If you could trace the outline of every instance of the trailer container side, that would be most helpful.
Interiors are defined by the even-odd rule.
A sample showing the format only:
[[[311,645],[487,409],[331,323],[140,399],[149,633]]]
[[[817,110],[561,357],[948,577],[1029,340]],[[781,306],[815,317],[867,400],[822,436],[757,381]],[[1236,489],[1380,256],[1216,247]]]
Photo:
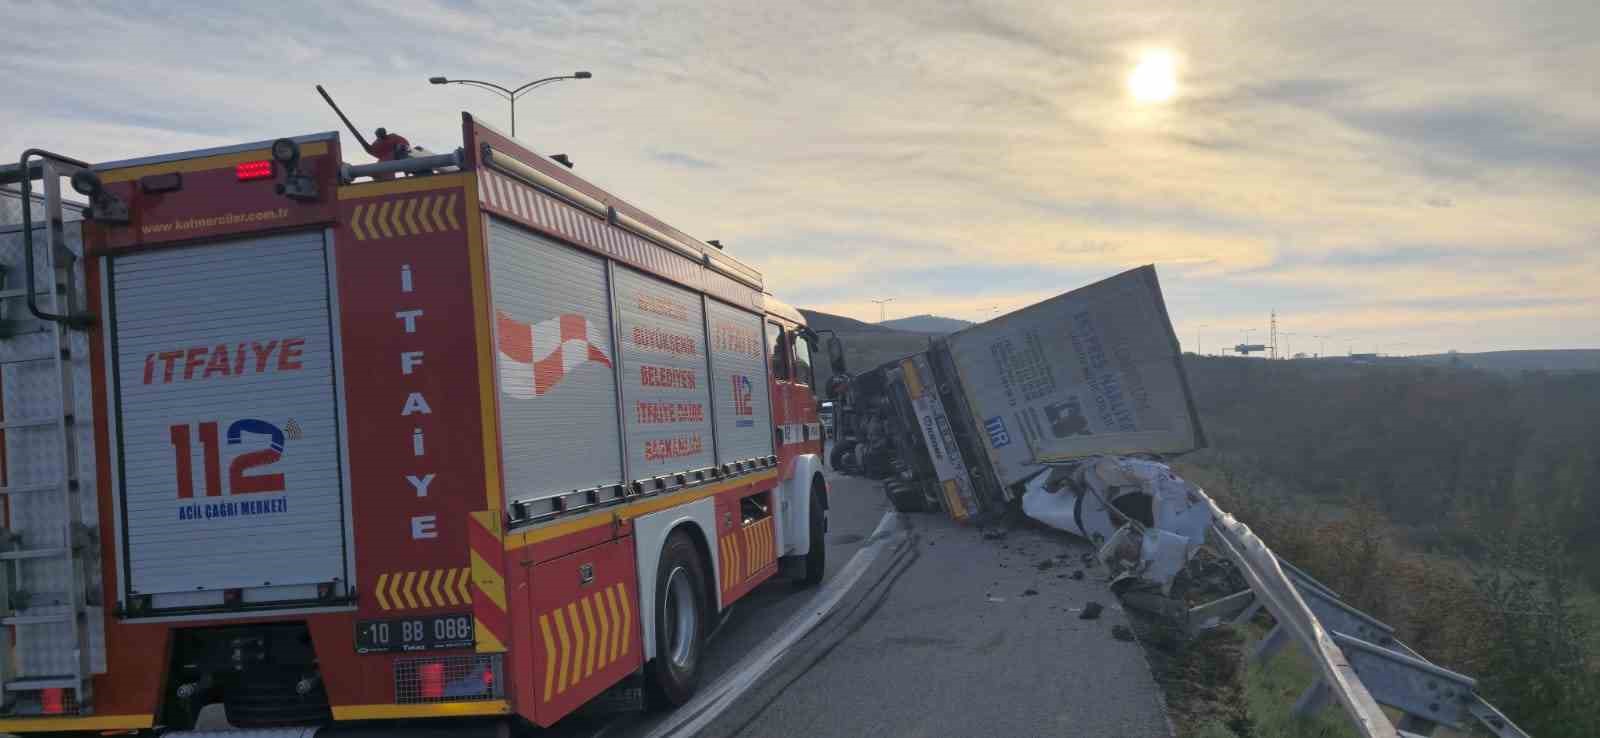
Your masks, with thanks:
[[[892,503],[902,511],[936,504],[960,523],[986,519],[1020,494],[1022,483],[1043,471],[1046,463],[1102,454],[1180,453],[1204,446],[1204,438],[1153,266],[1144,266],[931,341],[927,350],[863,372],[851,378],[848,391],[856,467],[869,475],[890,478],[884,487]]]
[[[1011,486],[1037,473],[1039,463],[1102,454],[1187,452],[1204,445],[1204,437],[1189,394],[1178,342],[1170,324],[1154,267],[1146,265],[952,334],[935,351],[946,351],[959,374],[961,387],[1001,484]]]

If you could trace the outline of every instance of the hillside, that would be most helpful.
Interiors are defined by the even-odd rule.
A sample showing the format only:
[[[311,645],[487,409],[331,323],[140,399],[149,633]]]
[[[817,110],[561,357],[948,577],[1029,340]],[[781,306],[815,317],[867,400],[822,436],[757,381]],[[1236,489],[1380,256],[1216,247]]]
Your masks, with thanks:
[[[1569,350],[1524,350],[1424,355],[1405,357],[1412,361],[1437,365],[1454,366],[1498,372],[1544,371],[1555,372],[1586,371],[1600,371],[1600,349],[1573,349]]]
[[[949,334],[975,324],[970,321],[927,314],[913,316],[884,321],[876,325],[896,330],[912,332],[935,334]]]
[[[846,363],[850,373],[858,372],[921,351],[926,347],[929,336],[925,334],[894,330],[889,328],[823,312],[801,309],[810,327],[816,330],[832,330],[838,335],[845,348]],[[819,386],[825,386],[832,373],[826,361],[819,359],[816,363]]]
[[[832,330],[838,332],[889,332],[893,329],[843,316],[824,312],[800,308],[799,311],[806,319],[808,326],[815,330]]]
[[[1600,372],[1501,372],[1397,362],[1373,365],[1187,357],[1184,365],[1212,448],[1183,458],[1183,472],[1217,494],[1219,502],[1266,538],[1275,550],[1342,594],[1349,602],[1396,627],[1403,640],[1439,663],[1478,676],[1480,691],[1535,736],[1595,736],[1600,723],[1591,707],[1600,693],[1600,614],[1591,593],[1600,589],[1600,453]]]

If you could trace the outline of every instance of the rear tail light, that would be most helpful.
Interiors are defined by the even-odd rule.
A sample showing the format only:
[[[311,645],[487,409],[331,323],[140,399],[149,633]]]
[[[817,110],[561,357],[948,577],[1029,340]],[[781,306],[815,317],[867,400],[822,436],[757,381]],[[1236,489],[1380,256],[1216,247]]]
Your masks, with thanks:
[[[490,700],[504,698],[504,692],[500,672],[504,663],[500,654],[481,655],[464,655],[402,659],[394,663],[395,699],[400,704]]]
[[[47,688],[42,690],[40,696],[42,713],[48,715],[59,715],[65,713],[65,688]]]
[[[444,695],[444,665],[441,661],[433,663],[426,663],[418,665],[418,673],[420,685],[420,696],[425,699],[441,699]]]

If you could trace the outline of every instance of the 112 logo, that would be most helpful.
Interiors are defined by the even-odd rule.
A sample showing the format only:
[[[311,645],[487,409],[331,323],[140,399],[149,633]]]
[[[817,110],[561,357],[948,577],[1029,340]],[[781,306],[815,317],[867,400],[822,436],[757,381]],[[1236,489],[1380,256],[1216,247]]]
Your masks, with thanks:
[[[227,490],[229,495],[285,491],[284,473],[249,473],[275,463],[282,458],[286,435],[276,424],[260,419],[248,418],[235,421],[228,426],[225,436],[227,446],[243,445],[246,434],[267,436],[268,448],[241,453],[229,463]],[[195,426],[201,447],[205,497],[222,496],[219,423],[213,421],[200,423]],[[193,435],[189,424],[174,424],[169,429],[170,441],[175,453],[178,500],[193,498],[195,493],[192,454]]]
[[[753,384],[747,375],[731,375],[731,384],[734,415],[749,417],[753,416]],[[753,420],[738,420],[735,424],[739,427],[745,427],[753,425]]]

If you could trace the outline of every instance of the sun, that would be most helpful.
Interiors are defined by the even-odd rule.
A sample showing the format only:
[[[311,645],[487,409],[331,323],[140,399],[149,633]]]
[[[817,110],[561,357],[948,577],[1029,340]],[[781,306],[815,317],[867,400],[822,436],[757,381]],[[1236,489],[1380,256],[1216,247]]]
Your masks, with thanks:
[[[1177,90],[1176,62],[1173,53],[1165,50],[1158,50],[1145,53],[1129,76],[1127,83],[1129,91],[1135,100],[1142,103],[1163,103],[1172,100]]]

